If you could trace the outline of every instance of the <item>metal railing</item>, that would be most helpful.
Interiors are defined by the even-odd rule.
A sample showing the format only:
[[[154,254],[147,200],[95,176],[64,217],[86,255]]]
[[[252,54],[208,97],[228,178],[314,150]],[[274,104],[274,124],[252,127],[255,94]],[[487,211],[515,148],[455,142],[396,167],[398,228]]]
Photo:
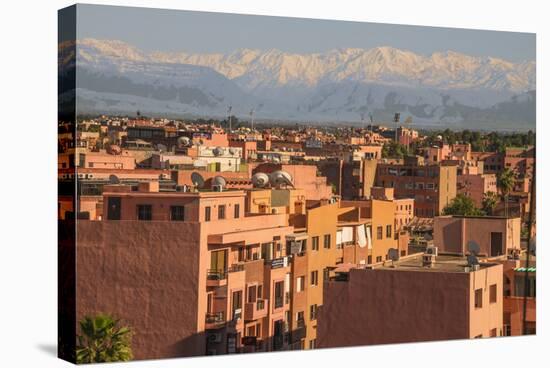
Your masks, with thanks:
[[[224,280],[226,277],[226,272],[223,271],[225,270],[215,269],[211,269],[207,270],[207,279],[210,280]]]
[[[279,308],[283,307],[283,297],[281,296],[275,296],[274,300],[274,304],[275,308]]]
[[[225,321],[225,316],[224,312],[219,312],[217,313],[207,313],[206,315],[205,322],[208,324],[224,323]]]

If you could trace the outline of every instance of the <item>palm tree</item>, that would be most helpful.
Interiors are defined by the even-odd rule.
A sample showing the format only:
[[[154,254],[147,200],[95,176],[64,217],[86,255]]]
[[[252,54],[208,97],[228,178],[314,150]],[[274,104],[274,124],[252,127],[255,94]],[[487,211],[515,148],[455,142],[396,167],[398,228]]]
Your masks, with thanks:
[[[484,211],[485,211],[487,215],[492,215],[495,207],[496,207],[498,201],[498,197],[496,193],[492,192],[488,192],[484,194],[482,202],[482,207]]]
[[[508,198],[509,194],[515,186],[516,179],[513,171],[507,168],[499,173],[497,180],[497,185],[502,194],[504,198],[505,206],[505,216],[508,217]]]
[[[105,362],[128,361],[133,357],[130,345],[132,333],[128,326],[118,327],[120,320],[114,320],[111,316],[101,314],[94,317],[86,316],[79,322],[82,335],[77,335],[78,343],[76,351],[76,359],[78,364],[87,363]]]

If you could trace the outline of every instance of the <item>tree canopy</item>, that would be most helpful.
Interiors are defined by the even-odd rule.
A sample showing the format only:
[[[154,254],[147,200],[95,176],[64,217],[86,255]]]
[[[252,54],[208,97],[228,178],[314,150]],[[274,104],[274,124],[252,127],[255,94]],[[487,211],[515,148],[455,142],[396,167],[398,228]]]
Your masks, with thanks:
[[[471,198],[466,196],[462,194],[458,194],[443,210],[443,214],[446,215],[474,216],[484,216],[485,212],[476,207],[474,202]]]

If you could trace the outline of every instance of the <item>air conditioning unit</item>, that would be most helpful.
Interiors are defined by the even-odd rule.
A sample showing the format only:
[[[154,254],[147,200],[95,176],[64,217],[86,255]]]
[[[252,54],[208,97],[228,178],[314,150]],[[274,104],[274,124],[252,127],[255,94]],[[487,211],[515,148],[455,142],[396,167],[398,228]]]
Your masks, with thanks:
[[[213,191],[216,192],[222,192],[223,190],[223,186],[221,185],[213,185],[212,188]]]
[[[208,335],[208,343],[220,343],[222,340],[222,334],[220,333],[213,333]]]

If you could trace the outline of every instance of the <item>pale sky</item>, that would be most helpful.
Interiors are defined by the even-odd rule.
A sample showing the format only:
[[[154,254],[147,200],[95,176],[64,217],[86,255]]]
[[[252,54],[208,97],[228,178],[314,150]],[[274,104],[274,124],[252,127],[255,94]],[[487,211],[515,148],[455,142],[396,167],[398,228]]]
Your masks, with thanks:
[[[201,53],[230,52],[240,48],[267,49],[273,48],[288,52],[301,53],[322,52],[339,48],[370,48],[380,46],[390,46],[429,56],[433,52],[450,50],[474,56],[492,56],[515,62],[535,60],[536,49],[535,34],[529,33],[458,29],[340,21],[245,15],[128,7],[79,4],[77,8],[78,25],[77,30],[78,38],[114,39],[123,41],[146,51],[180,51]]]

